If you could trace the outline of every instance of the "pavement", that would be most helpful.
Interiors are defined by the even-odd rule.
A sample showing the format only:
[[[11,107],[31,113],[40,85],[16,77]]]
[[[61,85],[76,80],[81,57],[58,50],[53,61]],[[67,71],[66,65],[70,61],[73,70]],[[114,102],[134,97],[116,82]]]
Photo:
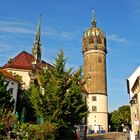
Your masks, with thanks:
[[[110,133],[100,134],[96,134],[88,135],[87,140],[130,140],[129,133],[117,132],[108,132]]]

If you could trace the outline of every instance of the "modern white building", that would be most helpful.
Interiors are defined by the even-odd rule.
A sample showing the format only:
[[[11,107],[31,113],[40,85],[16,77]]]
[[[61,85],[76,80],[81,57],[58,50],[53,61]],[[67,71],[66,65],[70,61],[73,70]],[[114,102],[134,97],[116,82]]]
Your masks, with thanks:
[[[138,132],[140,129],[140,65],[131,75],[127,80],[127,87],[130,98],[130,102],[131,116],[131,121],[132,131],[136,133],[134,134],[138,134]]]

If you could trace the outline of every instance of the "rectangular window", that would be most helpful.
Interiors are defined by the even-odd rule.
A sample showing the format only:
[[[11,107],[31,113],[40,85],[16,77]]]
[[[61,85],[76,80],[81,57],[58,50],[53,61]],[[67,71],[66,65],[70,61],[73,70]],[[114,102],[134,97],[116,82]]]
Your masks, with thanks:
[[[96,99],[97,101],[96,96],[92,96],[92,101],[96,101]]]
[[[97,111],[97,107],[96,106],[92,106],[92,111],[95,112]]]
[[[90,67],[90,72],[93,72],[94,70],[94,68],[92,67]]]
[[[100,56],[98,59],[98,63],[102,63],[102,60]]]

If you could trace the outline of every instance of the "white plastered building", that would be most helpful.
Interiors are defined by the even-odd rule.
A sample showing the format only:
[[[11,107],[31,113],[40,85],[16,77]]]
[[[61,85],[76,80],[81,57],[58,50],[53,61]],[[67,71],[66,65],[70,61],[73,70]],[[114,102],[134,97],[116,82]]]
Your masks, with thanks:
[[[16,104],[17,100],[18,86],[19,82],[15,79],[17,78],[14,78],[11,74],[6,71],[2,69],[0,69],[0,72],[7,78],[5,79],[8,83],[9,81],[7,88],[8,91],[9,89],[12,95],[12,100],[13,98],[15,103],[14,107],[14,111],[12,112],[15,112]]]
[[[130,97],[130,101],[131,117],[131,123],[132,131],[136,133],[134,134],[138,134],[138,132],[140,129],[140,65],[131,75],[127,80],[127,89]]]

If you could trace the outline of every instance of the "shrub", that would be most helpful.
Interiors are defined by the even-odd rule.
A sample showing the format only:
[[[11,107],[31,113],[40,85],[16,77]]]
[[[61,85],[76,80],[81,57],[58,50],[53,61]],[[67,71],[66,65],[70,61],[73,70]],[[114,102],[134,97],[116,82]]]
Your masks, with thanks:
[[[6,132],[10,130],[11,130],[11,129],[13,126],[15,121],[15,117],[12,113],[12,112],[7,109],[1,108],[0,109],[0,131]]]
[[[15,132],[15,130],[12,132],[16,134],[16,136],[18,136],[23,139],[27,139],[38,140],[47,140],[45,139],[50,140],[48,139],[53,140],[54,138],[55,126],[47,121],[43,124],[37,125],[38,124],[34,125],[36,124],[30,124],[26,123],[18,126],[18,128]]]

